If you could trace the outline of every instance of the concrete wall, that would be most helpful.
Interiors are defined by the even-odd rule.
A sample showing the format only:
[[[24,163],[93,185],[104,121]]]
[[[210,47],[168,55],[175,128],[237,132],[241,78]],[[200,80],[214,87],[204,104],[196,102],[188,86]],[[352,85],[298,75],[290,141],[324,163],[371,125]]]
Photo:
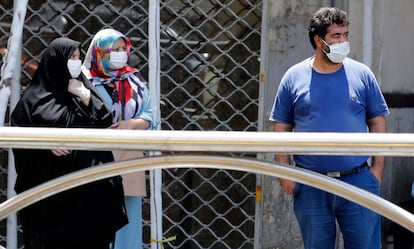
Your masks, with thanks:
[[[365,43],[372,46],[372,57],[369,61],[364,55],[364,42],[364,1],[341,1],[305,0],[300,1],[284,0],[264,0],[265,6],[263,16],[266,20],[267,24],[262,33],[266,35],[263,43],[266,47],[261,59],[267,63],[262,67],[264,79],[261,99],[264,100],[264,130],[272,131],[272,123],[267,120],[280,79],[287,68],[310,55],[314,52],[308,40],[307,33],[308,23],[313,12],[321,6],[333,5],[347,10],[351,21],[350,31],[351,53],[350,57],[365,62],[371,62],[371,67],[390,105],[391,114],[387,118],[389,132],[402,133],[411,133],[414,129],[413,105],[414,99],[414,32],[411,26],[414,22],[414,0],[400,0],[396,1],[378,0],[373,1],[372,16],[365,16],[365,21],[372,19],[372,43]],[[277,179],[264,176],[263,181],[263,220],[261,241],[263,249],[284,248],[294,249],[302,247],[300,235],[296,221],[292,212],[292,199],[281,192]],[[414,178],[413,161],[411,157],[388,157],[386,163],[386,169],[382,186],[382,196],[390,201],[398,203],[410,199],[411,182]],[[383,226],[384,239],[390,234],[391,223],[384,219]],[[273,155],[266,155],[266,159],[273,160]],[[400,94],[406,99],[401,100]]]
[[[414,130],[413,107],[414,99],[414,35],[412,25],[414,22],[414,2],[411,0],[400,0],[396,1],[376,0],[373,7],[373,38],[372,42],[373,48],[373,54],[371,67],[378,81],[390,107],[391,114],[387,117],[388,132],[395,133],[412,133]],[[388,157],[386,163],[386,169],[382,186],[382,196],[388,200],[397,203],[401,203],[411,199],[410,193],[412,181],[414,180],[414,176],[413,161],[412,157]],[[351,20],[352,47],[354,48],[353,57],[363,61],[362,50],[363,52],[362,39],[364,16],[363,13],[364,9],[363,2],[350,1],[349,6],[349,13]],[[383,219],[383,230],[384,238],[392,232],[392,224],[389,220]]]

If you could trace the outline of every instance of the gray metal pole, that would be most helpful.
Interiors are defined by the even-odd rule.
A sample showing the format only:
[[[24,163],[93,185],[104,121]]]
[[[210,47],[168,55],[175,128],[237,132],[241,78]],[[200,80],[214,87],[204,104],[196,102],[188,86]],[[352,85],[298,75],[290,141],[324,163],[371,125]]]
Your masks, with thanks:
[[[159,121],[161,117],[159,108],[160,104],[160,0],[149,1],[149,24],[148,31],[149,51],[149,88],[151,95],[153,114],[156,121],[158,123],[157,130],[160,129]],[[151,239],[151,249],[155,249],[162,248],[162,245],[159,241],[163,240],[162,225],[162,198],[161,194],[162,180],[162,174],[161,169],[154,169],[149,172],[150,184],[150,193]],[[155,151],[150,153],[153,155],[158,155],[161,153]]]
[[[266,119],[265,115],[266,111],[265,109],[266,97],[265,91],[266,89],[265,85],[268,74],[268,54],[267,52],[269,39],[267,29],[268,31],[268,20],[270,16],[269,0],[263,0],[262,5],[262,15],[261,24],[262,30],[261,35],[260,68],[259,102],[258,111],[258,131],[265,131],[265,127],[264,123]],[[261,241],[262,237],[262,223],[263,211],[262,207],[263,203],[262,194],[263,177],[259,174],[256,174],[256,192],[255,213],[254,236],[254,249],[261,249],[262,247]],[[265,155],[261,153],[256,157],[262,161],[265,157]]]
[[[10,33],[12,33],[7,45],[8,50],[5,63],[2,69],[0,87],[4,87],[2,90],[10,89],[10,114],[20,98],[20,84],[21,62],[20,60],[22,52],[22,37],[24,21],[26,14],[28,0],[14,0],[14,10],[12,24]],[[17,218],[16,213],[11,213],[7,220],[7,248],[12,249],[16,249],[18,246],[17,231]],[[7,195],[9,199],[15,196],[14,186],[16,175],[14,164],[14,159],[12,151],[9,148],[7,184]],[[0,115],[0,125],[3,126],[4,120],[3,120],[5,113],[1,112]],[[7,98],[2,100],[6,108],[8,96]],[[10,82],[8,86],[3,83]]]

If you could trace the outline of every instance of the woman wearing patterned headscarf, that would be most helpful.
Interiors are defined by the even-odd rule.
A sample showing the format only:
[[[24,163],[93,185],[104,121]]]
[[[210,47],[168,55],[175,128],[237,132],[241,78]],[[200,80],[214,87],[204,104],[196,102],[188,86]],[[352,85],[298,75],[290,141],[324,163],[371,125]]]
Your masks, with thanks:
[[[98,32],[94,37],[88,49],[84,63],[84,72],[111,108],[114,115],[112,128],[117,129],[136,129],[140,130],[151,129],[155,126],[149,93],[146,82],[137,69],[128,66],[127,61],[131,51],[131,42],[125,35],[113,29],[105,29]],[[142,220],[141,206],[142,196],[145,195],[145,176],[144,171],[130,174],[123,175],[123,179],[125,192],[125,201],[129,220],[129,224],[119,231],[116,236],[115,243],[115,249],[120,248],[138,249],[142,247]],[[127,153],[118,151],[113,154],[117,160],[129,159],[135,157],[139,157],[136,152],[131,152]]]
[[[115,232],[127,223],[127,218],[124,212],[124,203],[121,179],[119,176],[100,180],[68,190],[40,201],[20,211],[19,215],[23,230],[24,245],[26,249],[107,249],[115,237]],[[37,69],[29,86],[27,87],[11,115],[12,126],[35,127],[78,128],[108,128],[112,122],[112,113],[87,78],[81,73],[80,42],[65,38],[56,38],[49,46],[44,53]],[[15,187],[16,192],[20,193],[47,181],[71,172],[99,164],[113,161],[113,154],[109,151],[95,151],[55,149],[50,150],[34,149],[13,149],[17,176]]]

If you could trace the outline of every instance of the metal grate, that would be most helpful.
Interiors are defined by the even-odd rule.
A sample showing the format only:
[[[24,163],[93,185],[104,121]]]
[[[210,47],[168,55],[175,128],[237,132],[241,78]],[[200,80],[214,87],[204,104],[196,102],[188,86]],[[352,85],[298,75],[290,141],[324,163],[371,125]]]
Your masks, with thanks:
[[[259,62],[261,11],[261,1],[172,1],[162,1],[160,16],[163,23],[161,37],[161,100],[162,128],[174,130],[238,130],[253,131],[257,130]],[[164,230],[167,236],[176,235],[178,240],[170,243],[172,248],[253,248],[254,232],[254,203],[255,176],[251,174],[220,170],[192,169],[164,170],[163,178]]]
[[[259,54],[260,48],[261,1],[178,1],[164,1],[161,10],[161,21],[164,25],[162,31],[161,62],[162,62],[161,91],[163,102],[161,106],[161,112],[163,116],[163,129],[208,130],[257,130]]]
[[[166,0],[161,2],[160,16],[161,20],[161,100],[162,130],[200,130],[257,131],[259,75],[260,30],[262,11],[262,0]],[[165,248],[233,248],[253,248],[255,204],[255,175],[242,172],[201,169],[163,170],[163,217],[164,237],[177,236],[177,240],[168,243]],[[119,0],[115,1],[101,0],[33,0],[29,2],[23,36],[22,85],[27,85],[43,51],[54,38],[64,36],[83,42],[82,49],[85,53],[94,33],[102,28],[111,27],[120,30],[132,39],[133,51],[129,63],[140,70],[144,77],[148,79],[148,0]],[[13,0],[6,0],[0,7],[0,46],[5,46],[12,17]],[[150,248],[149,200],[144,197],[144,248]],[[6,172],[1,170],[3,180]],[[0,166],[5,167],[5,162],[0,162]],[[256,155],[238,155],[254,157]]]

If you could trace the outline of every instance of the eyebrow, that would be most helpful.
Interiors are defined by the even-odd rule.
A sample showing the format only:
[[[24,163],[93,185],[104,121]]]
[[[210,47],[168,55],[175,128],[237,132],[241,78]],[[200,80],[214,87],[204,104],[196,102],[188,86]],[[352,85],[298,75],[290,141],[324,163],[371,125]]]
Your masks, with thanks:
[[[331,34],[332,36],[343,35],[348,35],[349,33],[349,31],[345,32],[344,33],[338,32]]]

